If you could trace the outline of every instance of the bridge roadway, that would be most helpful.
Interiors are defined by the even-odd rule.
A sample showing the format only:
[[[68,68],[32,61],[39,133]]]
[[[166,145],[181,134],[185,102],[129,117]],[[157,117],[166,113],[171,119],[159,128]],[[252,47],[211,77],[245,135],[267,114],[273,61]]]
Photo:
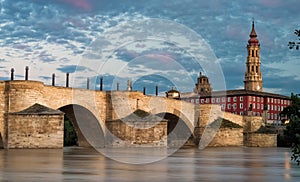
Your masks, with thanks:
[[[233,115],[221,112],[220,107],[211,105],[202,106],[196,105],[183,101],[157,96],[153,96],[145,95],[141,92],[135,91],[99,91],[83,89],[45,85],[43,82],[36,81],[15,80],[11,81],[0,81],[0,131],[3,142],[6,138],[7,114],[10,113],[21,111],[37,103],[50,108],[63,111],[67,117],[71,119],[74,125],[78,136],[79,144],[83,146],[87,144],[84,137],[78,128],[78,120],[76,124],[76,119],[86,120],[88,126],[93,122],[98,122],[104,136],[106,132],[104,123],[108,120],[112,120],[126,117],[138,109],[154,114],[167,115],[171,115],[176,117],[183,121],[189,130],[194,133],[195,128],[201,125],[205,125],[219,117],[227,117],[232,118]],[[243,118],[240,116],[235,116],[234,122],[243,126]]]

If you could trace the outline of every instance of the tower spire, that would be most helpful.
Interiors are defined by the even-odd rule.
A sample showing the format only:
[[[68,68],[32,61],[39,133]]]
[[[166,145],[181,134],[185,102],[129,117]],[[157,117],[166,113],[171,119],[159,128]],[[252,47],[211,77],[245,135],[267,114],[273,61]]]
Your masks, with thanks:
[[[255,29],[255,25],[254,18],[252,20],[252,30],[250,34],[250,38],[256,38],[257,36]]]
[[[257,35],[255,30],[255,26],[254,17],[252,20],[252,28],[251,32],[249,36],[250,36],[250,38],[248,42],[248,45],[251,46],[259,46],[259,40],[257,39]]]
[[[252,21],[252,29],[250,34],[250,38],[248,42],[247,49],[248,54],[246,64],[246,71],[245,75],[244,86],[245,90],[260,91],[262,91],[262,75],[260,67],[261,64],[260,59],[260,46],[258,38],[257,40],[257,35],[255,29],[254,18]]]

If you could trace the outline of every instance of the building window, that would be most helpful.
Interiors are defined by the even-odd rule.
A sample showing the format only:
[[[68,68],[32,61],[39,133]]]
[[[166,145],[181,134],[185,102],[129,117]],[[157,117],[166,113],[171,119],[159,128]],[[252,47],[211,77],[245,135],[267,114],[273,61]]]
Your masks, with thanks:
[[[237,97],[234,97],[233,100],[235,103],[237,101]]]
[[[273,114],[272,112],[271,115],[271,119],[274,119]]]
[[[204,103],[204,99],[201,99],[201,103]]]
[[[244,115],[244,113],[242,112],[240,112],[240,115]]]
[[[270,114],[269,112],[267,117],[268,117],[269,120],[270,118]]]
[[[260,109],[260,104],[257,104],[257,109]]]
[[[271,98],[271,103],[273,103],[273,98]]]
[[[260,97],[257,97],[257,102],[260,102]]]
[[[274,108],[275,112],[277,110],[277,106],[275,104]]]
[[[257,101],[256,100],[255,96],[253,96],[253,102]]]
[[[217,98],[216,101],[218,103],[220,103],[220,98]]]
[[[290,101],[288,101],[288,105],[290,105]]]
[[[222,110],[225,110],[225,104],[222,104],[221,108],[222,106]]]
[[[281,100],[281,104],[283,104],[283,100]]]
[[[267,102],[269,103],[270,102],[270,98],[267,98]]]
[[[212,98],[212,103],[215,103],[215,98]]]
[[[227,109],[231,109],[231,104],[228,104],[227,107]]]
[[[257,108],[255,106],[257,105],[253,104],[253,109]]]
[[[277,115],[275,113],[274,117],[276,121],[277,119]]]
[[[274,99],[274,103],[276,104],[277,103],[277,99]]]
[[[225,97],[222,97],[222,102],[225,102]]]
[[[240,96],[240,101],[243,101],[243,96]]]
[[[263,109],[263,104],[261,104],[261,109]]]
[[[229,102],[231,102],[231,97],[228,97],[227,100]]]
[[[196,99],[196,104],[199,104],[199,99]]]
[[[243,103],[240,103],[240,109],[243,109]]]
[[[236,109],[237,107],[237,105],[235,104],[233,104],[233,109]]]
[[[191,103],[194,103],[194,99],[193,100],[192,98]]]
[[[206,101],[204,102],[209,103],[209,98],[206,98]]]

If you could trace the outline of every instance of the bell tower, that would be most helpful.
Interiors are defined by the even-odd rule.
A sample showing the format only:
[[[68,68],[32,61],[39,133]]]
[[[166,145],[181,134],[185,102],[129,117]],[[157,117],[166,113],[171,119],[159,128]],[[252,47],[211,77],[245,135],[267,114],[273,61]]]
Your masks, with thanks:
[[[257,35],[255,30],[254,21],[253,19],[252,24],[252,30],[250,34],[250,38],[248,41],[247,50],[248,54],[246,62],[246,70],[244,84],[244,88],[245,90],[258,91],[262,92],[262,75],[260,67],[261,64],[260,59],[260,46],[258,38],[257,40]]]
[[[201,71],[200,74],[197,80],[197,84],[195,84],[195,87],[194,92],[200,95],[206,94],[210,94],[212,91],[211,85],[210,85],[208,77],[203,75]]]

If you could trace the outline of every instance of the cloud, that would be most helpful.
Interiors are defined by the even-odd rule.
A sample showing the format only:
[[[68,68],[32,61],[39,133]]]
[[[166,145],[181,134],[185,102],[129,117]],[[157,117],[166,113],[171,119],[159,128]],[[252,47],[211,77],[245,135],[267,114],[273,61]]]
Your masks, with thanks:
[[[89,11],[92,10],[92,6],[90,1],[88,0],[57,0],[68,4],[69,4],[77,8],[79,8],[83,10]]]
[[[78,71],[79,72],[84,71],[88,71],[91,69],[82,66],[74,65],[70,65],[66,66],[62,66],[56,69],[64,73],[73,73]]]
[[[0,38],[0,55],[1,69],[0,76],[6,78],[7,74],[4,70],[8,70],[12,67],[22,72],[26,65],[30,65],[30,78],[45,81],[48,76],[57,71],[62,72],[69,70],[73,71],[75,69],[67,66],[76,65],[87,60],[97,62],[101,66],[105,60],[98,60],[117,44],[112,44],[104,39],[112,40],[118,38],[119,34],[114,34],[101,38],[108,31],[126,22],[150,18],[161,18],[181,23],[186,26],[206,40],[220,61],[226,80],[226,85],[230,90],[243,84],[245,63],[246,59],[246,46],[251,28],[251,20],[254,16],[256,23],[256,28],[261,44],[261,58],[263,70],[264,85],[281,93],[294,89],[294,83],[299,79],[298,72],[300,66],[297,62],[299,54],[290,51],[286,46],[287,42],[295,38],[293,32],[299,25],[299,19],[297,15],[300,4],[299,0],[260,0],[237,2],[233,3],[225,0],[216,1],[182,0],[167,1],[155,0],[149,2],[130,0],[121,3],[117,0],[84,0],[28,1],[16,0],[12,1],[6,0],[1,3]],[[120,49],[108,59],[116,59],[110,63],[111,71],[117,66],[125,66],[129,62],[141,56],[154,55],[153,60],[161,60],[160,64],[174,60],[185,68],[195,83],[198,72],[202,70],[202,65],[195,67],[195,60],[193,56],[199,52],[205,52],[204,45],[197,44],[186,35],[187,39],[177,39],[181,44],[179,48],[166,40],[165,43],[152,41],[151,43],[137,42]],[[139,75],[144,72],[154,73],[155,64],[151,65],[150,58],[145,57],[145,61],[140,64],[131,64],[127,70]],[[283,89],[270,80],[275,78],[284,79],[287,83]],[[64,84],[64,75],[57,74],[57,83]],[[176,38],[181,37],[170,31],[162,31],[157,34],[168,32],[170,36]],[[84,69],[79,71],[87,76],[94,76],[98,72],[84,73]],[[94,47],[93,54],[86,54],[90,47]],[[152,29],[162,30],[162,27],[153,26]],[[123,32],[133,29],[129,25]],[[134,36],[143,38],[143,34],[138,34]],[[201,56],[201,61],[210,61]],[[184,88],[188,91],[193,88]],[[272,71],[279,68],[276,73]],[[184,12],[181,7],[185,7]],[[124,35],[124,39],[129,35]]]

